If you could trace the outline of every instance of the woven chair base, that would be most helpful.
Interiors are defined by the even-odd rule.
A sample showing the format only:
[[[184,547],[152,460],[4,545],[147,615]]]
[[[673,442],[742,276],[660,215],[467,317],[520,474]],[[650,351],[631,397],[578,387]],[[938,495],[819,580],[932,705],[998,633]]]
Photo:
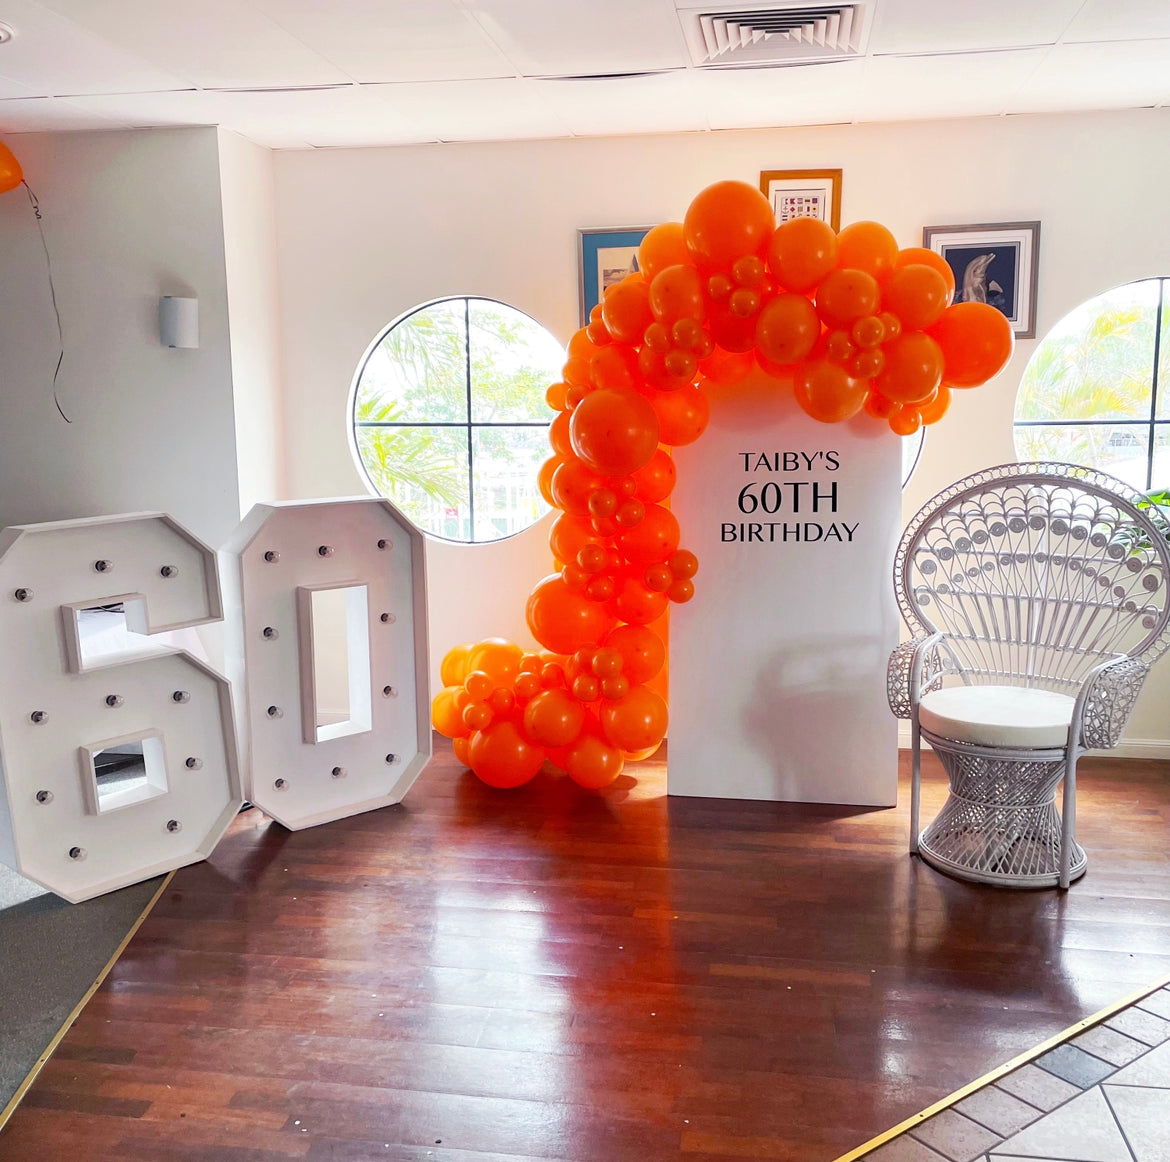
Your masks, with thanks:
[[[929,738],[950,779],[951,793],[939,814],[919,837],[919,855],[935,868],[956,878],[1008,887],[1038,888],[1059,886],[1062,818],[1055,804],[1055,791],[1065,771],[1064,759],[1007,758],[978,753],[978,748],[948,749],[945,740]],[[1072,840],[1070,879],[1083,875],[1088,861],[1084,850]]]

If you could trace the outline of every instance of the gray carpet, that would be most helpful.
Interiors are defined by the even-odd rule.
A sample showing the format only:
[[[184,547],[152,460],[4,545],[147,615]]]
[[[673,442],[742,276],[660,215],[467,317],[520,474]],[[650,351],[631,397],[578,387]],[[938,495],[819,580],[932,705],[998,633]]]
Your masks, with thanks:
[[[75,1006],[86,993],[161,884],[160,877],[81,904],[71,905],[0,865],[0,1109],[4,1108]]]

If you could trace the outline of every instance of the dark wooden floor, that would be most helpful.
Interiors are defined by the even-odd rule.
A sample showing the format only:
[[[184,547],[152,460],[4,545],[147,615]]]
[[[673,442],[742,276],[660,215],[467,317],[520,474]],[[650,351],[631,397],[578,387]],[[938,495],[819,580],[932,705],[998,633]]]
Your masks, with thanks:
[[[1082,768],[1081,832],[1091,870],[1069,895],[999,891],[949,881],[905,855],[906,812],[666,799],[662,764],[644,763],[601,798],[544,776],[520,792],[494,793],[463,773],[445,748],[402,806],[292,835],[249,811],[208,862],[182,871],[0,1136],[0,1161],[99,1159],[256,1162],[269,1160],[447,1162],[787,1159],[828,1160],[1170,968],[1170,764],[1087,761]],[[941,802],[941,780],[932,764],[927,810]]]

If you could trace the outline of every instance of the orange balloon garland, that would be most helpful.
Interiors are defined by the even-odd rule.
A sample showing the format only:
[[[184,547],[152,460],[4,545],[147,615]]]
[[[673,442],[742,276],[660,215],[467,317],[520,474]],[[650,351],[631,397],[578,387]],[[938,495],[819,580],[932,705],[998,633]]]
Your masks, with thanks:
[[[625,760],[653,753],[666,733],[667,705],[660,695],[666,652],[661,618],[671,604],[691,600],[698,560],[680,544],[681,530],[668,505],[677,475],[670,449],[699,440],[710,418],[706,388],[730,394],[756,364],[818,422],[880,422],[900,436],[943,418],[954,388],[978,386],[1002,370],[1013,352],[1013,336],[1006,317],[987,304],[953,304],[954,276],[939,255],[919,247],[900,249],[886,227],[861,221],[837,233],[820,221],[799,218],[776,227],[769,203],[753,185],[725,180],[700,192],[680,222],[663,223],[646,234],[639,251],[641,269],[610,289],[569,344],[562,382],[551,385],[545,397],[557,415],[549,431],[552,453],[539,472],[540,491],[560,512],[549,535],[558,570],[535,585],[525,609],[529,629],[546,653],[528,653],[500,639],[457,645],[444,658],[431,716],[437,730],[453,740],[456,756],[494,788],[520,787],[549,762],[583,787],[601,790],[619,777]]]

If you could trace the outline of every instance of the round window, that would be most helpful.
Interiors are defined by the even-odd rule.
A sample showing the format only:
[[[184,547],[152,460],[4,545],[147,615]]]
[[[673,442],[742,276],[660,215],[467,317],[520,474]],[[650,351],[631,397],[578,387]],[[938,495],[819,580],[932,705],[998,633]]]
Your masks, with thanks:
[[[504,303],[466,296],[439,300],[418,307],[398,318],[370,346],[357,372],[352,395],[353,449],[371,489],[389,499],[425,533],[456,542],[489,542],[523,531],[548,511],[537,485],[539,467],[548,455],[548,430],[551,414],[545,400],[546,387],[560,379],[566,353],[553,336],[530,317]]]
[[[1170,302],[1166,302],[1170,279],[1152,278],[1116,287],[1080,305],[1055,325],[1037,346],[1023,374],[1016,402],[1014,432],[1016,453],[1025,460],[1056,460],[1086,465],[1115,476],[1142,492],[1170,484]]]

